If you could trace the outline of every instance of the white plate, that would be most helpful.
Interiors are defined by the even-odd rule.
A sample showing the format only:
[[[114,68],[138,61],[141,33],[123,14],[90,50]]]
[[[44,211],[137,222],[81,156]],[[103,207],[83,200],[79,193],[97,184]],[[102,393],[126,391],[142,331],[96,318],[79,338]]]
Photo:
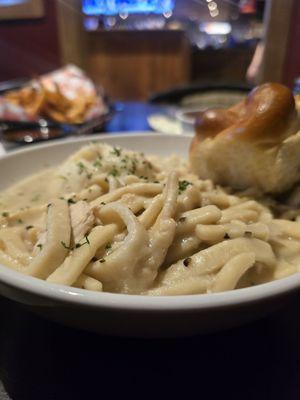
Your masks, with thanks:
[[[281,305],[300,285],[300,273],[284,279],[254,287],[216,294],[167,297],[154,297],[98,293],[52,284],[20,274],[0,264],[0,294],[28,306],[32,311],[70,326],[105,334],[148,337],[179,336],[208,332],[236,326],[264,315]],[[141,134],[123,135],[102,135],[54,142],[38,145],[11,153],[0,160],[0,190],[25,176],[47,166],[56,164],[91,140],[98,140],[151,154],[165,155],[175,153],[186,156],[191,138],[187,136],[173,136]]]

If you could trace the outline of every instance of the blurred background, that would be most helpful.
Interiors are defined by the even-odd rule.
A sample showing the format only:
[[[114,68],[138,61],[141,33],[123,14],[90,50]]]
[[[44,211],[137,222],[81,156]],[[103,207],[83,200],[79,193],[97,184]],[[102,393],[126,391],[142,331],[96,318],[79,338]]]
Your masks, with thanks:
[[[23,78],[33,78],[68,64],[74,64],[83,70],[95,84],[101,86],[112,102],[124,102],[133,101],[157,103],[163,102],[188,107],[216,104],[216,90],[223,90],[223,105],[231,104],[240,98],[240,94],[255,85],[267,81],[281,82],[296,90],[299,85],[300,67],[300,1],[295,0],[48,0],[0,0],[0,82]]]
[[[197,113],[209,106],[226,107],[244,98],[253,86],[268,81],[283,82],[293,90],[300,109],[300,0],[0,0],[0,156],[15,147],[39,141],[102,131],[108,134],[149,130],[164,133],[193,133]],[[0,400],[9,399],[3,392],[1,381],[15,400],[33,399],[84,398],[97,384],[97,393],[106,393],[108,388],[110,397],[119,392],[141,395],[150,390],[161,393],[160,387],[167,383],[169,398],[173,387],[189,398],[196,385],[213,399],[229,387],[233,398],[299,400],[300,352],[299,297],[293,297],[293,308],[252,325],[217,335],[186,340],[153,342],[101,338],[66,329],[34,316],[13,302],[0,298]],[[155,134],[148,139],[156,146]]]

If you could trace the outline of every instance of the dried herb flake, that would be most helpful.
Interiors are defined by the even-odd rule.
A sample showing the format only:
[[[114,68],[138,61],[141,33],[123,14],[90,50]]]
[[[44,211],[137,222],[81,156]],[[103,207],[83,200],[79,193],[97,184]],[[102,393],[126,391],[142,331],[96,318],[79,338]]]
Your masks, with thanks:
[[[192,183],[188,181],[184,180],[178,182],[178,187],[179,193],[181,193],[186,190],[186,188],[190,185],[192,185]]]

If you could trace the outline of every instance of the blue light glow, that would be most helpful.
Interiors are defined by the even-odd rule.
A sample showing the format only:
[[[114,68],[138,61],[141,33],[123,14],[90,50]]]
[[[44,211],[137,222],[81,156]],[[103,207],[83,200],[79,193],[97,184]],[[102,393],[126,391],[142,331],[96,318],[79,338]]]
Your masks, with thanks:
[[[175,0],[83,0],[82,6],[83,12],[87,15],[114,15],[126,13],[130,14],[151,13],[159,14],[171,12],[174,8],[174,4]]]
[[[0,6],[13,6],[27,2],[27,0],[0,0]]]

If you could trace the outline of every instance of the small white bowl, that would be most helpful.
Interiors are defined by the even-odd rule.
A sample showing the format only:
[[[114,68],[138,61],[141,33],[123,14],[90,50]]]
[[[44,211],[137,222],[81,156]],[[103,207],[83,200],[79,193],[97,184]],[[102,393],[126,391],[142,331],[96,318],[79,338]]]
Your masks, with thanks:
[[[191,115],[189,114],[200,112],[205,110],[206,108],[205,107],[199,108],[200,107],[194,108],[183,108],[176,111],[175,116],[176,120],[180,123],[181,127],[181,131],[186,134],[194,134],[195,130],[195,128],[196,116]]]
[[[145,337],[183,336],[215,331],[236,326],[263,316],[282,305],[300,286],[300,273],[284,279],[253,287],[215,294],[166,297],[153,297],[92,292],[60,285],[54,285],[38,279],[26,276],[0,265],[0,293],[4,296],[21,303],[36,313],[69,326],[110,335]],[[55,165],[85,144],[93,140],[98,140],[151,154],[165,155],[175,153],[186,156],[191,138],[190,136],[169,136],[154,134],[143,134],[125,135],[94,135],[89,137],[53,142],[16,151],[0,159],[0,168],[2,172],[0,179],[0,190],[23,177],[49,165]]]

